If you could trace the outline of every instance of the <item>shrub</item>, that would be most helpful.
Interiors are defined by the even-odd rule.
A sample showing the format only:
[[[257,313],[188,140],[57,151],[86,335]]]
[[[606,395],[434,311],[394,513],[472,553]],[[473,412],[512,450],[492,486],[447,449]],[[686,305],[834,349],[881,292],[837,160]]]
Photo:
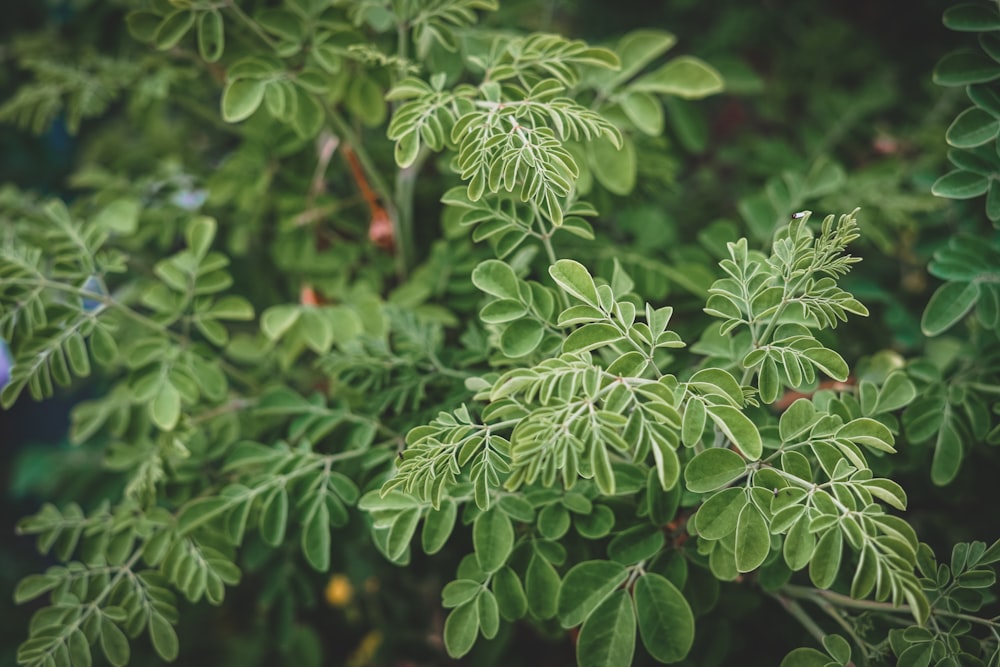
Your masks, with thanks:
[[[724,90],[724,73],[698,56],[668,54],[677,37],[651,27],[630,31],[599,46],[544,31],[515,32],[491,0],[285,0],[279,4],[152,0],[120,16],[134,39],[99,53],[76,46],[54,55],[44,39],[21,38],[14,50],[33,78],[0,108],[0,117],[40,132],[62,117],[69,132],[91,128],[69,198],[44,197],[9,186],[0,193],[0,335],[11,343],[12,367],[0,400],[7,409],[26,393],[40,401],[88,378],[72,409],[68,438],[114,473],[107,489],[47,505],[17,525],[55,564],[20,581],[14,599],[37,605],[17,661],[26,665],[128,664],[147,635],[158,658],[176,660],[198,621],[226,625],[194,603],[205,600],[231,619],[222,646],[200,645],[200,655],[295,664],[369,664],[377,653],[444,660],[421,635],[431,615],[447,656],[490,665],[533,641],[555,656],[570,635],[581,667],[643,663],[722,664],[734,632],[726,616],[782,608],[805,630],[779,647],[786,665],[871,664],[894,654],[900,664],[998,664],[995,578],[1000,542],[957,539],[942,562],[908,518],[905,485],[954,485],[967,459],[997,441],[997,238],[933,233],[931,273],[944,280],[922,312],[920,344],[906,305],[862,330],[865,302],[898,300],[875,272],[855,278],[868,215],[847,200],[887,181],[876,168],[853,176],[825,153],[732,197],[710,184],[744,220],[704,223],[655,190],[707,149],[708,125],[699,100]],[[936,181],[934,193],[956,197],[986,196],[990,221],[997,133],[992,35],[1000,21],[993,5],[958,5],[944,15],[950,28],[982,31],[983,54],[945,57],[935,75],[944,85],[966,85],[973,104],[946,131],[958,170]],[[939,205],[896,184],[863,254],[878,266],[894,265],[894,228]],[[324,643],[319,591],[352,629]],[[720,68],[748,92],[761,83],[731,62]],[[835,201],[842,209],[815,217],[809,207]],[[666,262],[657,244],[678,246]]]

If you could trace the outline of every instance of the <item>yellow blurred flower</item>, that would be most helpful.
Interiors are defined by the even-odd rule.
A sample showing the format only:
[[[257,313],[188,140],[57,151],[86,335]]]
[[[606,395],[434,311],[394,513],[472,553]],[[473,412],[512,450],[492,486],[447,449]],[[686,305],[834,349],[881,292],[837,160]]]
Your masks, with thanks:
[[[325,600],[332,606],[342,608],[348,605],[352,600],[354,591],[351,583],[347,576],[342,574],[334,574],[330,579],[325,590]]]

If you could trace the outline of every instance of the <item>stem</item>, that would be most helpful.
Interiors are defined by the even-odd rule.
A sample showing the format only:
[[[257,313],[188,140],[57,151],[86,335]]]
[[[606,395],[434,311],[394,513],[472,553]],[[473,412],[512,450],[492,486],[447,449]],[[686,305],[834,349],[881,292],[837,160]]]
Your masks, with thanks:
[[[839,607],[898,614],[912,614],[912,610],[909,605],[894,605],[888,602],[881,602],[865,600],[857,600],[845,595],[830,591],[789,584],[780,589],[785,594],[795,598],[815,600],[818,605],[823,600]],[[987,619],[937,608],[931,608],[931,615],[941,617],[966,620],[966,621],[993,629],[1000,629],[1000,620],[993,618]]]
[[[341,114],[334,108],[328,109],[329,118],[339,136],[351,147],[359,161],[370,183],[386,206],[392,218],[396,219],[395,203],[386,182],[382,177],[381,173],[375,166],[374,162],[356,134]]]
[[[272,38],[254,21],[239,7],[238,3],[235,0],[228,3],[228,7],[236,16],[244,24],[257,36],[271,48],[276,50],[276,44]]]
[[[805,629],[822,645],[822,641],[826,634],[823,630],[802,607],[796,600],[780,595],[772,595],[786,611],[802,624]]]

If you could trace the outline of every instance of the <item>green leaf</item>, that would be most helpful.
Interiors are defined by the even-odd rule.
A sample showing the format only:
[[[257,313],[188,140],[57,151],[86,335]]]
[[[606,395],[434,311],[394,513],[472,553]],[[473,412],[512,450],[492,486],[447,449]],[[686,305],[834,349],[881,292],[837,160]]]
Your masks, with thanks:
[[[554,617],[557,610],[557,600],[560,583],[559,575],[551,564],[536,553],[532,555],[525,577],[525,590],[529,609],[534,616],[542,620]]]
[[[141,200],[135,197],[122,197],[114,200],[99,211],[92,219],[92,224],[108,231],[124,235],[131,235],[137,230],[139,218],[142,208]]]
[[[498,603],[494,595],[491,591],[484,589],[480,594],[477,599],[480,626],[483,636],[487,639],[492,639],[498,634],[500,618]]]
[[[598,297],[595,283],[588,270],[579,262],[569,259],[560,259],[549,268],[549,273],[552,278],[565,292],[574,296],[592,307],[600,307],[600,301]]]
[[[667,31],[652,29],[639,29],[628,33],[620,40],[616,50],[621,60],[621,69],[613,77],[614,81],[624,81],[631,77],[656,58],[669,50],[677,41],[675,36]]]
[[[708,407],[708,413],[715,424],[732,443],[751,461],[759,459],[763,451],[763,445],[760,434],[753,422],[739,410],[727,405],[714,405]]]
[[[154,34],[153,41],[156,48],[160,50],[172,49],[186,34],[194,23],[196,17],[190,9],[180,9],[169,14],[160,25]]]
[[[499,345],[502,352],[511,359],[525,356],[533,352],[543,340],[545,332],[544,325],[539,321],[532,319],[523,319],[511,323],[501,334]]]
[[[951,420],[946,420],[942,425],[937,438],[931,468],[931,478],[934,485],[943,486],[949,484],[957,475],[963,456],[962,438]]]
[[[925,309],[921,321],[921,329],[925,335],[930,337],[938,335],[950,328],[965,316],[973,308],[980,296],[980,285],[976,282],[961,283],[957,282],[946,282],[938,288],[932,296]]]
[[[509,567],[505,566],[495,573],[492,580],[493,592],[496,598],[501,616],[508,621],[512,621],[522,618],[526,612],[528,604],[522,584],[516,573]]]
[[[16,604],[20,605],[41,595],[55,588],[60,583],[60,579],[54,576],[33,574],[27,576],[19,582],[14,594],[14,600]]]
[[[301,538],[301,548],[307,560],[314,569],[320,572],[326,572],[330,566],[331,544],[331,532],[329,511],[325,499],[321,496],[317,496],[314,502],[314,508],[303,527]]]
[[[614,325],[602,322],[587,324],[570,333],[563,342],[563,353],[582,352],[588,352],[614,343],[623,339],[622,333]]]
[[[806,647],[802,647],[794,650],[787,654],[780,664],[780,667],[828,667],[831,663],[829,656],[815,649]]]
[[[166,381],[161,384],[159,389],[149,406],[149,415],[156,426],[165,431],[173,430],[179,419],[181,408],[181,396],[172,383]]]
[[[933,82],[942,86],[964,86],[970,84],[988,82],[1000,77],[1000,65],[980,51],[962,50],[945,55],[938,63],[933,72]]]
[[[658,136],[662,134],[664,123],[664,111],[660,102],[653,94],[642,92],[630,92],[623,96],[620,101],[623,110],[631,122],[642,132],[650,136]]]
[[[224,26],[221,14],[217,9],[213,8],[211,10],[201,13],[198,17],[197,33],[199,53],[206,62],[214,63],[220,59],[225,49]]]
[[[631,598],[625,590],[617,590],[596,608],[581,628],[577,644],[577,658],[579,667],[627,667],[631,664],[634,652],[636,631],[636,619]]]
[[[453,530],[457,515],[457,505],[453,500],[446,498],[442,502],[439,510],[431,509],[426,516],[422,530],[421,539],[423,550],[428,554],[435,554],[443,548]]]
[[[677,588],[663,576],[653,573],[647,573],[637,579],[634,590],[634,597],[640,637],[648,652],[657,660],[664,663],[674,663],[683,660],[690,651],[694,640],[694,615],[688,602]]]
[[[595,177],[601,185],[614,194],[623,196],[631,193],[635,186],[637,170],[637,158],[632,140],[625,134],[620,148],[607,137],[602,136],[587,143],[588,163]]]
[[[946,139],[951,146],[968,149],[985,144],[995,139],[1000,132],[1000,119],[975,106],[967,109],[959,114],[947,129]]]
[[[188,533],[201,526],[210,522],[220,516],[231,508],[230,501],[226,498],[213,496],[193,500],[184,506],[177,517],[177,530],[182,535]]]
[[[75,629],[69,632],[67,640],[67,646],[71,664],[75,667],[90,667],[92,663],[92,657],[90,649],[90,645],[84,633],[79,629]]]
[[[943,15],[943,24],[950,29],[955,31],[984,32],[1000,29],[1000,17],[995,6],[979,3],[963,3],[948,8]]]
[[[394,153],[394,158],[397,164],[401,168],[405,168],[411,166],[414,162],[419,154],[421,144],[418,131],[412,131],[403,135],[397,140]]]
[[[811,560],[816,548],[816,538],[809,530],[809,520],[803,516],[792,525],[785,537],[783,548],[783,556],[786,563],[792,571],[797,571],[805,567]]]
[[[916,387],[904,372],[898,371],[892,373],[888,376],[880,389],[874,410],[875,414],[890,412],[903,408],[910,404],[917,395]]]
[[[221,100],[221,111],[222,117],[226,122],[233,123],[239,122],[248,118],[258,109],[264,97],[266,82],[255,79],[242,78],[229,81],[226,85]]]
[[[268,494],[262,504],[259,527],[263,541],[270,546],[278,546],[283,541],[287,525],[288,511],[288,496],[286,488],[282,485],[275,488]]]
[[[579,563],[567,572],[560,586],[557,601],[557,614],[563,628],[568,628],[576,626],[584,622],[595,608],[626,580],[628,573],[624,565],[609,561],[593,560]]]
[[[479,612],[477,602],[473,600],[452,610],[449,614],[445,622],[443,635],[446,649],[449,656],[455,659],[462,657],[470,651],[476,639],[479,627]]]
[[[810,361],[813,365],[833,379],[843,382],[849,377],[850,369],[842,357],[837,352],[821,346],[804,350],[802,355]]]
[[[717,493],[704,502],[695,515],[697,532],[707,539],[714,540],[721,539],[735,532],[739,517],[744,507],[748,502],[744,488],[727,488]]]
[[[697,99],[723,91],[723,79],[718,71],[700,59],[690,56],[681,56],[671,60],[660,68],[635,80],[629,87],[630,91],[647,92],[660,94],[675,95],[685,99]]]
[[[834,525],[826,530],[817,543],[815,552],[809,566],[809,576],[815,586],[825,589],[830,587],[835,580],[838,573],[842,556],[843,542],[843,533],[838,525]]]
[[[100,641],[102,650],[108,661],[114,667],[123,667],[128,664],[130,657],[130,647],[125,633],[113,622],[103,615],[101,621],[101,634]]]
[[[658,527],[647,523],[642,523],[627,529],[616,535],[608,545],[608,554],[611,559],[625,565],[631,565],[653,557],[663,549],[665,542],[664,534]]]
[[[976,197],[986,193],[990,185],[990,180],[987,176],[969,171],[960,169],[951,171],[938,179],[931,187],[931,193],[937,196],[953,199],[967,199]]]
[[[703,433],[707,417],[707,413],[704,402],[696,398],[690,398],[686,403],[682,421],[682,443],[687,447],[693,446],[700,440]]]
[[[835,438],[846,440],[871,449],[891,453],[896,452],[892,446],[894,439],[890,430],[880,422],[869,418],[859,418],[851,421],[836,431]]]
[[[745,474],[747,470],[747,464],[745,459],[732,450],[719,448],[711,448],[703,451],[694,457],[687,466],[684,474],[685,482],[689,491],[696,493],[704,493],[721,488]]]
[[[156,653],[164,660],[169,662],[175,660],[179,651],[179,645],[177,636],[173,627],[167,619],[162,615],[154,611],[150,616],[148,625],[150,638]]]
[[[504,565],[513,548],[514,540],[514,530],[510,519],[506,513],[495,508],[489,511],[481,513],[475,520],[473,528],[473,542],[478,562],[485,573],[493,573]]]
[[[770,536],[767,524],[760,512],[751,502],[743,507],[738,518],[736,531],[735,554],[737,571],[745,573],[752,571],[761,565],[769,553],[770,547]]]
[[[509,299],[520,301],[521,297],[519,287],[520,282],[513,270],[507,263],[497,260],[486,260],[477,265],[471,275],[472,283],[483,292],[502,299]]]

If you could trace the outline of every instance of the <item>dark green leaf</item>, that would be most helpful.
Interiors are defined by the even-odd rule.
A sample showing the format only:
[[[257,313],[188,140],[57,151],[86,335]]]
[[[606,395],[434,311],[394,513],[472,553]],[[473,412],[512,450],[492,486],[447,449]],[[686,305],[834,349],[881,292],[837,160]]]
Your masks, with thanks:
[[[946,131],[946,139],[950,145],[959,148],[973,148],[994,140],[1000,132],[1000,120],[991,114],[977,107],[970,107],[958,115]]]
[[[444,640],[446,649],[450,657],[457,659],[465,655],[472,647],[475,642],[479,627],[479,614],[477,602],[473,600],[452,610],[445,621],[444,632]]]
[[[939,178],[932,186],[931,190],[934,195],[952,199],[967,199],[979,196],[986,193],[990,184],[989,178],[981,174],[959,169],[950,172]]]
[[[938,288],[932,296],[926,307],[921,320],[921,329],[926,336],[935,336],[947,330],[964,317],[973,307],[980,296],[980,285],[976,282],[946,282]]]
[[[625,590],[617,590],[596,608],[581,628],[577,645],[577,657],[579,667],[627,667],[631,664],[634,652],[636,629],[636,619],[631,598]]]
[[[636,613],[638,620],[639,633],[645,647],[654,658],[665,663],[674,663],[684,659],[692,648],[694,637],[694,616],[689,604],[682,594],[669,580],[655,573],[646,573],[636,581],[634,592]]]
[[[711,448],[705,450],[694,457],[686,467],[684,475],[687,488],[691,491],[697,493],[704,493],[721,488],[745,474],[747,469],[747,463],[740,455],[731,450],[719,448]]]
[[[150,616],[149,621],[149,633],[151,641],[156,652],[163,660],[172,661],[176,659],[179,651],[179,645],[176,633],[170,622],[162,615],[154,611]]]
[[[770,536],[767,524],[760,512],[752,503],[748,503],[742,509],[737,521],[735,548],[736,569],[741,572],[749,572],[760,566],[768,555],[770,547]]]
[[[525,579],[525,590],[529,609],[534,616],[542,620],[554,617],[557,610],[557,598],[560,585],[560,579],[555,569],[547,560],[536,553],[531,556]]]
[[[626,568],[617,562],[595,560],[579,563],[567,572],[560,586],[557,601],[557,614],[563,628],[568,628],[576,626],[584,622],[595,608],[626,580],[628,574]]]

